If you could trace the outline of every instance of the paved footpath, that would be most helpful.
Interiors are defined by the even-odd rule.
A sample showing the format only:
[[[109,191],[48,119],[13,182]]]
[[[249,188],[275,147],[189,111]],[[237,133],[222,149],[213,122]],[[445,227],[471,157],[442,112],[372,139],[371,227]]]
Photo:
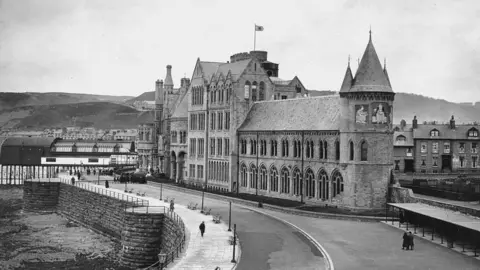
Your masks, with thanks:
[[[212,216],[206,216],[198,211],[193,211],[182,205],[176,204],[175,211],[182,219],[187,230],[186,247],[179,258],[172,264],[168,265],[165,269],[192,270],[211,270],[219,267],[223,270],[235,268],[236,264],[231,262],[233,255],[233,246],[228,243],[232,232],[228,232],[228,227],[225,223],[215,224],[212,220]],[[148,197],[148,193],[144,198],[133,193],[127,195],[150,201],[148,206],[164,206],[169,207],[169,203],[161,201],[157,198]],[[110,185],[109,191],[115,191],[124,194],[123,185]],[[199,226],[202,221],[205,221],[206,227],[204,237],[202,238],[199,231]],[[241,248],[237,244],[236,249],[236,261],[241,257]],[[97,185],[92,182],[89,185],[105,190],[104,185]]]

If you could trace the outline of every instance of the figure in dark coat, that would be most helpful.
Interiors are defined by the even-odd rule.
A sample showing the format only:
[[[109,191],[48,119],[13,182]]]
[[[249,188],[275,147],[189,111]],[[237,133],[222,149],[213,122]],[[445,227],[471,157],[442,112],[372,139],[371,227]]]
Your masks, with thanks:
[[[173,198],[170,202],[170,211],[173,212],[174,210],[174,202]]]
[[[408,250],[409,248],[409,243],[410,241],[409,236],[406,231],[403,236],[402,250],[403,249],[404,249]]]
[[[414,237],[412,233],[413,232],[409,232],[408,238],[409,240],[409,247],[412,251],[414,248]]]
[[[203,220],[199,227],[201,234],[202,238],[203,237],[205,230],[205,224]]]
[[[71,184],[74,185],[75,185],[75,179],[73,176],[71,179]]]
[[[109,183],[107,179],[105,182],[105,187],[108,188],[109,188]]]

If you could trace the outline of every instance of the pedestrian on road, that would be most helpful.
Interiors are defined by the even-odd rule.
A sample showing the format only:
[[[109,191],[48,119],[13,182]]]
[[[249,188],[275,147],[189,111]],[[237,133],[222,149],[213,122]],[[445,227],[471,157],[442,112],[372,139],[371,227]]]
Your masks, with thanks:
[[[174,210],[174,202],[173,198],[170,202],[170,211],[173,212]]]
[[[202,238],[203,237],[205,230],[205,224],[203,220],[199,227],[201,234]]]
[[[74,185],[75,185],[75,177],[72,177],[71,180],[71,184]]]
[[[403,236],[402,250],[406,249],[407,251],[409,248],[409,243],[410,241],[409,236],[406,231]]]
[[[108,188],[109,188],[109,183],[107,179],[105,182],[105,187]]]
[[[401,223],[402,225],[405,221],[405,216],[403,211],[400,211],[399,218],[400,225]]]
[[[412,233],[413,232],[409,232],[408,239],[409,237],[409,246],[412,251],[414,248],[414,237]]]

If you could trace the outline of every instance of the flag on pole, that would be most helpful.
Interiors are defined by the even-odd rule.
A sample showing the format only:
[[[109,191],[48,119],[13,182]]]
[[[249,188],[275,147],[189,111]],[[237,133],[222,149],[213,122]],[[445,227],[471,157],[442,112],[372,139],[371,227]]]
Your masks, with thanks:
[[[263,31],[264,29],[264,27],[262,26],[255,25],[255,31]]]

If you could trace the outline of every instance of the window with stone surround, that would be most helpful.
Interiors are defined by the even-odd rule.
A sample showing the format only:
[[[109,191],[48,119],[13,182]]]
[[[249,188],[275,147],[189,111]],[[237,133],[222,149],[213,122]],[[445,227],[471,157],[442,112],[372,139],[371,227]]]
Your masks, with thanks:
[[[319,177],[318,194],[318,198],[324,200],[328,200],[329,198],[329,182],[328,175],[325,170],[321,169],[319,173]]]
[[[468,137],[479,137],[479,131],[477,129],[473,128],[471,128],[468,132]]]
[[[335,170],[332,175],[332,181],[333,185],[332,190],[332,196],[334,197],[344,191],[344,185],[343,178],[341,174],[338,170]]]
[[[247,187],[247,183],[248,173],[247,173],[248,171],[246,166],[243,162],[241,166],[240,177],[240,186],[243,187]]]
[[[251,96],[251,98],[253,102],[257,101],[257,83],[255,80],[252,84],[251,93],[252,91]]]
[[[259,98],[258,100],[260,101],[265,100],[265,84],[262,80],[259,84]]]
[[[276,157],[278,153],[277,152],[278,148],[278,144],[277,140],[271,140],[270,143],[270,155]]]
[[[477,168],[479,167],[478,156],[472,156],[472,168]]]
[[[335,142],[335,146],[336,160],[340,160],[340,142],[338,140]]]
[[[219,111],[221,112],[218,112],[218,121],[217,126],[218,128],[216,129],[220,130],[223,130],[223,112]]]
[[[427,153],[427,142],[421,142],[421,153]]]
[[[230,155],[229,146],[230,146],[229,143],[229,138],[225,138],[224,141],[224,156],[228,157]]]
[[[305,142],[306,148],[306,158],[314,158],[314,144],[312,140],[308,140]]]
[[[399,165],[400,161],[399,160],[395,160],[395,166],[394,170],[397,171],[401,170],[400,169]]]
[[[289,155],[289,144],[287,139],[283,139],[285,140],[282,140],[282,157],[288,157]]]
[[[438,156],[433,156],[432,159],[432,166],[434,167],[438,167]]]
[[[204,138],[199,138],[198,141],[198,155],[199,157],[203,157],[204,155],[205,150],[204,149],[205,145],[204,142]]]
[[[278,192],[279,178],[278,172],[275,166],[272,166],[270,169],[270,191],[277,192]]]
[[[436,129],[434,129],[430,131],[430,136],[433,137],[438,137],[439,135],[439,131]]]
[[[465,157],[464,156],[460,156],[459,159],[460,163],[460,167],[463,168],[464,168],[466,164],[465,163]]]
[[[424,156],[422,156],[421,161],[421,166],[426,166],[426,157]]]
[[[352,161],[354,160],[354,144],[351,140],[349,143],[349,160]]]
[[[242,139],[241,142],[241,154],[247,154],[247,143],[246,139]]]
[[[471,151],[471,153],[478,153],[477,144],[478,143],[472,142]]]
[[[444,142],[444,146],[443,150],[445,151],[442,151],[446,154],[449,154],[450,152],[450,142]]]
[[[293,174],[293,194],[297,196],[299,196],[301,191],[300,188],[302,179],[300,170],[297,168],[295,168]]]
[[[197,178],[199,179],[203,179],[203,165],[197,165]]]
[[[465,153],[465,143],[464,142],[460,142],[459,145],[459,153]]]
[[[250,167],[250,172],[249,170],[250,176],[250,186],[248,187],[256,189],[257,188],[258,180],[258,175],[256,166],[252,164]]]
[[[190,178],[195,178],[195,164],[190,164],[189,166],[189,170]]]
[[[288,169],[285,167],[283,167],[281,171],[281,178],[280,189],[280,193],[289,194],[290,192],[290,177]]]
[[[215,138],[211,138],[210,143],[210,155],[213,155],[211,156],[215,155]]]
[[[223,150],[222,146],[222,142],[223,142],[222,138],[217,138],[217,156],[221,156],[222,154],[222,150]]]
[[[310,198],[315,198],[315,179],[313,171],[309,168],[308,168],[305,175],[305,180],[306,178],[305,185],[306,193],[305,195]]]
[[[368,159],[368,145],[366,141],[362,141],[364,142],[361,142],[360,146],[361,154],[361,161],[367,161]]]
[[[267,190],[267,171],[266,167],[262,164],[260,168],[260,185],[259,189],[263,190]]]
[[[324,144],[322,140],[320,140],[319,143],[319,157],[320,159],[324,159]]]
[[[439,143],[437,142],[433,142],[432,145],[432,153],[438,153],[439,145]]]

